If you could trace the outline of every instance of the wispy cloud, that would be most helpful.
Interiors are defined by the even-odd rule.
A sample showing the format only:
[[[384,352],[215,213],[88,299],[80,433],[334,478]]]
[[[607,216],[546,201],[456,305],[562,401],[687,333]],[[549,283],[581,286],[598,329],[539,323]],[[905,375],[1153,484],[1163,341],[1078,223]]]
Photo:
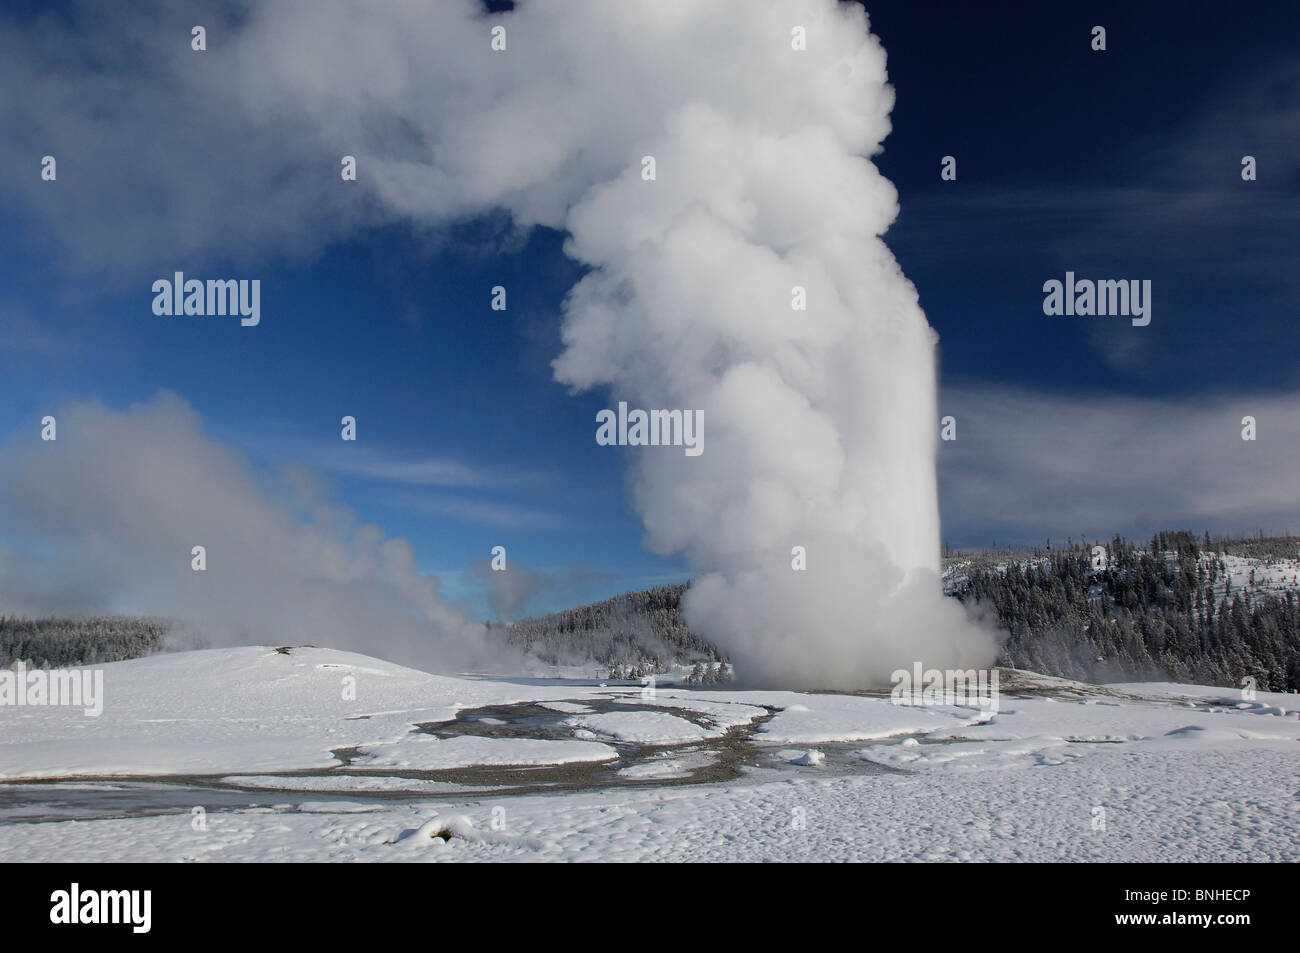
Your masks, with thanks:
[[[447,457],[411,456],[359,446],[344,445],[330,450],[310,452],[310,462],[329,472],[362,477],[385,482],[440,487],[511,488],[538,484],[543,478],[536,471],[513,468],[493,468],[471,464]]]
[[[1000,388],[954,387],[944,390],[940,410],[957,418],[957,441],[940,443],[940,489],[945,539],[960,544],[988,544],[991,540],[1028,541],[1085,533],[1095,539],[1118,531],[1138,533],[1169,527],[1237,531],[1300,529],[1300,496],[1296,491],[1300,469],[1300,393],[1232,397],[1200,396],[1180,401],[1088,395],[1062,396]],[[1242,417],[1256,418],[1257,440],[1242,440]]]
[[[1051,168],[1012,186],[963,183],[963,187],[903,196],[898,242],[906,266],[970,274],[973,267],[1021,284],[1015,309],[1036,308],[1043,281],[1072,270],[1087,278],[1157,278],[1157,323],[1163,329],[1174,313],[1194,321],[1219,311],[1232,325],[1233,357],[1246,357],[1251,349],[1277,345],[1278,335],[1291,333],[1263,317],[1300,309],[1297,239],[1300,230],[1300,58],[1294,58],[1235,83],[1187,124],[1117,139],[1124,152],[1120,172],[1086,181],[1054,179]],[[1220,334],[1189,335],[1184,332],[1175,343],[1154,331],[1137,336],[1111,322],[1092,322],[1084,337],[1114,371],[1140,372],[1144,367],[1176,372],[1194,351],[1206,367],[1225,342]],[[1242,181],[1241,159],[1248,154],[1257,160],[1258,180]],[[920,282],[923,302],[932,278]]]
[[[413,513],[475,525],[506,529],[557,530],[573,528],[570,520],[556,513],[553,508],[527,500],[527,491],[553,491],[556,482],[539,470],[513,466],[493,466],[469,462],[450,456],[416,455],[359,443],[304,441],[276,433],[267,433],[247,439],[264,455],[280,461],[280,468],[290,472],[297,485],[327,477],[346,477],[374,483],[379,489],[385,502]],[[320,486],[312,491],[318,497],[325,491]]]
[[[566,518],[548,509],[528,504],[442,494],[420,495],[405,492],[394,498],[394,502],[407,509],[428,515],[453,519],[461,522],[514,530],[559,530],[572,528],[571,522]]]

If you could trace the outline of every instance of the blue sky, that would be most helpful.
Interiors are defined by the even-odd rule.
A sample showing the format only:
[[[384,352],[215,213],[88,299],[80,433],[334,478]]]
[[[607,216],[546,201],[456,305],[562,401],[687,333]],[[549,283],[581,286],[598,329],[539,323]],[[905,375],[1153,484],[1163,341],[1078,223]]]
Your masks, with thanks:
[[[940,337],[942,413],[955,413],[963,430],[956,447],[940,448],[944,538],[955,545],[1038,541],[1043,535],[1141,531],[1202,522],[1215,530],[1300,530],[1293,495],[1272,486],[1257,508],[1248,481],[1230,506],[1191,490],[1171,498],[1154,483],[1191,480],[1184,457],[1129,465],[1099,433],[1138,417],[1205,439],[1204,409],[1222,407],[1222,453],[1212,440],[1196,453],[1209,461],[1235,450],[1238,405],[1290,411],[1292,439],[1300,389],[1300,14],[1289,4],[1009,4],[1004,10],[959,5],[941,12],[901,1],[867,5],[897,94],[892,131],[875,162],[899,190],[902,215],[885,237]],[[92,134],[83,153],[61,155],[58,204],[49,203],[32,186],[0,198],[0,434],[27,430],[58,405],[98,399],[113,408],[151,399],[161,389],[180,395],[201,415],[207,434],[244,452],[261,469],[307,464],[330,484],[332,497],[391,533],[409,538],[421,568],[441,577],[448,594],[488,611],[468,568],[499,544],[547,579],[526,608],[546,610],[686,576],[683,559],[647,553],[640,520],[627,498],[625,450],[597,447],[594,413],[609,404],[601,391],[572,395],[550,373],[560,349],[561,303],[584,269],[564,254],[564,236],[548,228],[520,230],[502,215],[429,230],[409,223],[367,223],[365,209],[313,209],[349,224],[273,250],[240,248],[238,238],[181,254],[165,229],[113,236],[114,152],[96,153]],[[178,269],[196,277],[260,277],[262,325],[245,331],[229,319],[154,317],[150,282]],[[1143,278],[1154,282],[1153,323],[1046,317],[1041,285],[1071,269],[1081,276]],[[1044,485],[1043,472],[1025,469],[1025,446],[1043,448],[1046,434],[1074,426],[1084,413],[1079,444],[1065,444],[1052,467],[1092,474],[1100,494],[1073,513],[1063,502],[1075,484]],[[29,124],[7,122],[4,174],[29,178],[46,148]],[[992,432],[1009,403],[1044,409],[1032,422],[1038,442]],[[107,210],[97,218],[103,241],[89,254],[77,207]],[[1,21],[11,40],[34,28],[30,11],[13,6]],[[1275,446],[1265,470],[1276,481],[1298,449]],[[122,187],[146,219],[150,194],[128,175]],[[342,415],[358,419],[359,442],[344,446],[337,438]],[[1095,22],[1107,27],[1108,50],[1094,53],[1088,32]],[[957,157],[958,181],[939,181],[940,156]],[[508,288],[508,311],[488,307],[492,286]],[[1148,452],[1140,426],[1125,450],[1134,460]],[[1259,180],[1243,182],[1241,156],[1254,155]],[[175,196],[160,192],[155,218],[166,222]],[[190,189],[229,188],[229,181],[190,180]],[[161,130],[177,120],[162,103],[155,118]],[[133,255],[117,261],[114,242],[133,243]],[[247,153],[260,147],[233,137],[226,147]],[[5,68],[5,84],[20,82],[22,64]],[[67,6],[70,21],[94,16]]]
[[[1251,386],[1292,388],[1300,371],[1295,324],[1284,317],[1297,306],[1297,201],[1300,197],[1296,97],[1300,89],[1300,13],[1286,4],[1247,4],[1226,15],[1219,4],[1016,5],[998,16],[974,7],[924,19],[900,4],[877,4],[872,19],[890,54],[890,74],[900,94],[892,133],[877,164],[902,192],[902,214],[887,239],[918,289],[928,316],[942,336],[944,378],[1002,379],[1040,388],[1164,395]],[[1098,334],[1090,323],[1041,320],[1041,277],[1060,276],[1069,268],[1082,275],[1151,277],[1157,288],[1158,319],[1141,334]],[[942,153],[960,157],[958,182],[940,182],[932,166]],[[1108,26],[1108,49],[1097,53],[1082,41],[1094,23]],[[1240,180],[1240,158],[1254,154],[1263,173],[1255,183]]]

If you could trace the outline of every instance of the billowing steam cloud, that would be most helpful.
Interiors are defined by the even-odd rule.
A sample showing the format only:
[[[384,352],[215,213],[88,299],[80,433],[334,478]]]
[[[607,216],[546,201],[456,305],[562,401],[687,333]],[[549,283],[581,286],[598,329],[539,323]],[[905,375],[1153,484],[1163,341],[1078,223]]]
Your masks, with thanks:
[[[263,484],[241,455],[204,434],[195,412],[178,397],[164,394],[121,413],[94,403],[70,405],[57,412],[58,440],[49,443],[14,437],[0,456],[0,506],[8,532],[36,537],[57,572],[27,561],[0,567],[0,604],[25,613],[119,610],[174,618],[206,641],[305,644],[374,651],[405,664],[438,669],[482,669],[500,659],[500,649],[489,650],[483,627],[448,606],[439,598],[436,580],[418,572],[410,545],[326,502],[308,476],[291,473],[271,487]],[[202,545],[207,568],[195,572],[190,552]]]
[[[258,5],[225,20],[200,65],[181,47],[133,75],[167,79],[168,116],[199,143],[249,142],[221,168],[200,149],[177,141],[167,166],[146,162],[150,195],[178,195],[196,229],[167,233],[168,249],[218,239],[298,250],[362,222],[404,219],[434,226],[504,208],[520,226],[545,225],[569,233],[568,254],[594,267],[568,299],[557,379],[577,389],[599,387],[637,407],[703,409],[707,439],[703,456],[637,450],[633,489],[654,549],[686,552],[698,577],[687,607],[690,622],[729,651],[741,675],[754,682],[858,688],[916,660],[938,668],[990,662],[994,643],[939,594],[934,338],[910,284],[879,237],[897,215],[896,192],[868,160],[889,131],[885,56],[860,7],[831,1],[523,3],[509,14],[487,15],[473,2],[432,7],[424,0],[307,0]],[[143,97],[136,90],[116,101],[117,128],[98,130],[101,155],[130,149],[124,128]],[[86,136],[60,107],[27,115],[56,145]],[[153,233],[132,207],[96,209],[145,243]],[[325,172],[344,153],[357,156],[359,180],[346,188]],[[110,203],[138,167],[115,161],[114,183],[95,199]],[[122,248],[90,233],[82,258],[102,261]],[[493,25],[506,26],[506,51],[489,47]],[[792,570],[793,547],[805,548],[807,571]],[[807,311],[792,310],[794,287],[806,289]],[[642,178],[644,155],[655,159],[655,180]],[[159,11],[159,23],[182,29],[175,15]]]

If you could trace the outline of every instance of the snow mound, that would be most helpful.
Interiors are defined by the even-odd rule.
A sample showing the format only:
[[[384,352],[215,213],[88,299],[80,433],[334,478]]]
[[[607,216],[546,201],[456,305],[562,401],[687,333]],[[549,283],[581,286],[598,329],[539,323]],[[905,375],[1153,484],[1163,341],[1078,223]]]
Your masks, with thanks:
[[[616,712],[575,716],[565,720],[567,725],[622,742],[652,745],[663,745],[694,742],[704,740],[707,736],[705,730],[696,724],[676,716],[661,712],[636,711],[632,712]]]

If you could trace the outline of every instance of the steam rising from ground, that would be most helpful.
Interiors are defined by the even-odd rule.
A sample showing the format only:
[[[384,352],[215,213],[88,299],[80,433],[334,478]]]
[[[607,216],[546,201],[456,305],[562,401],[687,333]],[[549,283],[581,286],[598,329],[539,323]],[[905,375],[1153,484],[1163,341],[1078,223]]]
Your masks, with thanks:
[[[196,413],[178,397],[165,394],[122,413],[91,402],[58,410],[58,439],[52,443],[13,438],[0,457],[0,494],[7,530],[36,537],[54,566],[14,562],[0,574],[0,600],[10,610],[34,614],[108,609],[176,618],[206,641],[315,645],[373,651],[417,667],[463,670],[486,667],[500,652],[489,649],[482,626],[445,604],[438,595],[436,580],[417,571],[411,546],[325,502],[307,475],[293,472],[273,485],[263,485],[240,454],[204,435]],[[206,570],[193,571],[190,554],[194,545],[206,548]]]
[[[523,4],[510,14],[485,16],[475,3],[431,6],[424,0],[306,0],[251,6],[232,36],[218,34],[199,65],[184,48],[131,75],[166,79],[169,130],[218,145],[249,129],[249,149],[216,164],[202,148],[177,142],[166,167],[144,162],[151,209],[178,193],[188,210],[211,194],[200,229],[156,229],[169,251],[218,240],[301,250],[363,222],[407,219],[434,226],[504,208],[520,226],[545,225],[569,232],[568,253],[595,268],[570,294],[556,378],[577,389],[600,387],[637,407],[703,409],[707,439],[702,457],[646,448],[634,452],[634,491],[653,549],[685,552],[698,576],[687,606],[689,622],[731,654],[741,676],[755,683],[848,688],[886,680],[895,668],[967,666],[991,661],[994,643],[939,592],[934,339],[912,287],[879,237],[897,215],[896,191],[867,160],[889,131],[885,56],[860,7],[830,0]],[[130,129],[142,92],[117,97],[114,128],[96,130],[98,154],[113,156],[154,140]],[[23,117],[72,150],[85,132],[67,117],[67,99]],[[95,212],[146,244],[152,231],[130,202]],[[113,161],[114,186],[95,193],[100,204],[132,190],[136,165]],[[346,187],[319,172],[347,152],[358,157],[359,180]],[[89,229],[80,257],[99,262],[122,252]],[[507,26],[508,51],[490,50],[489,28]],[[791,310],[792,287],[807,288],[808,311]],[[807,572],[791,570],[793,546],[807,548]],[[286,594],[284,605],[310,605],[315,591]],[[643,182],[641,158],[654,156],[658,179]],[[375,545],[366,558],[410,560]],[[796,26],[806,32],[806,51],[791,49]],[[42,97],[41,75],[19,85]],[[93,98],[71,106],[93,116]],[[298,540],[310,554],[317,539]]]
[[[885,84],[883,52],[860,31],[838,65],[857,107],[828,117],[833,127],[809,126],[806,111],[785,117],[727,112],[698,102],[673,115],[650,149],[673,182],[648,186],[633,170],[585,196],[568,218],[573,254],[599,267],[572,291],[564,333],[566,351],[555,363],[558,379],[582,388],[606,383],[614,393],[653,407],[704,408],[707,452],[695,459],[641,450],[634,493],[654,549],[686,552],[700,575],[686,602],[688,624],[735,655],[742,678],[775,684],[846,688],[886,682],[891,672],[920,659],[943,667],[990,662],[993,642],[939,594],[934,338],[910,285],[879,237],[897,212],[895,191],[861,155],[874,148],[893,96]],[[807,288],[808,311],[792,311],[792,288]],[[807,571],[794,570],[795,546],[807,553]]]

